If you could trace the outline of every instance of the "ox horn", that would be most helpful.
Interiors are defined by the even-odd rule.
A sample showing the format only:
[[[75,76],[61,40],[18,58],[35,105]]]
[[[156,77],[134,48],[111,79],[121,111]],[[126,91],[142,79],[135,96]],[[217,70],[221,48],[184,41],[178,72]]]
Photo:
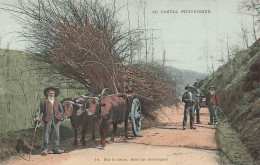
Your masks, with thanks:
[[[101,99],[103,99],[103,95],[105,91],[109,89],[110,88],[104,88],[102,92],[101,93]]]
[[[96,97],[87,97],[90,99],[95,99],[100,100],[100,98]]]
[[[69,103],[74,104],[74,102],[72,101],[64,101],[64,103]]]
[[[100,98],[98,97],[94,97],[90,96],[80,95],[84,98],[89,99],[93,99],[100,100]]]
[[[85,98],[89,98],[89,96],[81,95],[80,96]]]

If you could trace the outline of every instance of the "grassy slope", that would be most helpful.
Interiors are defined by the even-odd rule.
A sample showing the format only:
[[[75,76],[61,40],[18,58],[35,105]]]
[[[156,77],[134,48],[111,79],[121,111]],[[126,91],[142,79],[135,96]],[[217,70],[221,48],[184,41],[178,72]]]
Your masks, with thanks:
[[[15,131],[17,130],[30,128],[34,125],[32,120],[38,108],[41,99],[44,98],[43,91],[46,87],[50,86],[54,86],[60,88],[60,94],[58,97],[58,101],[65,97],[74,97],[76,94],[86,92],[81,90],[66,89],[67,84],[59,81],[50,81],[50,75],[46,75],[40,70],[36,70],[32,65],[42,65],[32,61],[29,59],[33,56],[20,51],[9,51],[4,55],[4,50],[0,50],[0,58],[1,56],[0,65],[0,122],[1,120],[0,129],[0,133],[3,132]],[[60,75],[56,75],[56,77],[63,77]],[[76,81],[74,85],[79,85]]]
[[[259,111],[260,107],[259,95],[260,91],[259,80],[259,70],[250,70],[250,66],[252,69],[252,65],[256,65],[260,64],[260,44],[258,40],[252,47],[245,51],[238,52],[232,61],[217,70],[214,75],[210,75],[206,80],[201,81],[202,88],[206,92],[208,87],[211,85],[217,86],[217,92],[220,93],[221,103],[221,107],[228,120],[235,129],[240,135],[240,142],[245,144],[247,149],[257,162],[259,162],[260,158],[260,115]],[[231,148],[229,151],[229,157],[231,157],[238,151],[231,151]],[[240,155],[236,153],[237,157],[237,160],[242,159],[243,155],[241,151]],[[229,143],[228,140],[225,142]],[[221,129],[219,125],[219,129]]]
[[[5,55],[5,50],[0,50],[0,123],[0,160],[6,159],[10,156],[18,153],[16,148],[18,141],[22,141],[23,145],[19,147],[25,152],[29,152],[34,131],[33,126],[33,118],[38,108],[40,101],[43,97],[43,91],[46,87],[51,86],[60,87],[60,94],[57,98],[60,100],[65,97],[73,97],[79,93],[85,93],[88,91],[73,89],[66,89],[68,84],[61,81],[48,81],[52,79],[51,75],[44,75],[42,71],[33,69],[33,65],[42,65],[31,61],[30,58],[32,55],[22,52],[9,50]],[[61,138],[71,137],[73,134],[69,121],[62,122],[61,133]],[[41,135],[42,137],[41,128],[37,132],[34,145],[34,148],[41,148]],[[79,83],[75,82],[75,86],[80,86]],[[60,75],[55,75],[55,77],[63,77]]]

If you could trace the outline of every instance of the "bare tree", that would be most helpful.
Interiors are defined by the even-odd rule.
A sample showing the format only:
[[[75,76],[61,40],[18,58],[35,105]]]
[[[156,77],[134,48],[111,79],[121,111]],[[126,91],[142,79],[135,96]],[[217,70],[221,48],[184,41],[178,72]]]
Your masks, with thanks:
[[[227,40],[226,44],[227,52],[227,57],[230,68],[232,75],[233,77],[233,72],[232,59],[232,55],[230,50],[229,39],[228,32],[227,34]]]
[[[2,36],[0,34],[0,48],[1,46],[2,40]]]
[[[257,25],[257,21],[255,21],[255,17],[256,16],[252,15],[253,20],[252,21],[253,32],[253,36],[256,42],[257,41],[257,37],[258,39],[255,26]]]
[[[223,41],[224,40],[220,40],[220,58],[219,62],[223,63],[221,64],[224,65],[225,63],[224,54]]]
[[[228,62],[230,62],[232,58],[231,56],[229,42],[229,36],[227,32],[227,40],[226,44],[227,54]]]
[[[243,0],[240,5],[239,9],[242,13],[247,14],[253,15],[255,16],[259,16],[260,14],[260,4],[259,0]]]
[[[146,20],[146,1],[145,1],[141,3],[143,5],[141,5],[143,8],[143,17],[144,27],[145,41],[145,56],[146,66],[148,62],[148,44],[147,35]]]
[[[248,37],[248,33],[249,33],[246,27],[244,27],[241,23],[241,28],[243,41],[245,44],[246,48],[249,48]]]
[[[214,78],[214,57],[212,56],[210,57],[212,61],[212,74]]]
[[[208,46],[208,42],[205,42],[204,47],[204,55],[207,61],[207,67],[206,65],[207,69],[207,73],[210,74],[212,73],[210,68],[209,65],[209,59]]]
[[[6,49],[8,53],[10,46],[10,42],[7,42],[7,48]]]
[[[240,5],[239,10],[242,14],[244,14],[252,16],[252,35],[255,41],[258,39],[257,31],[256,26],[259,26],[260,7],[260,3],[259,0],[243,0]],[[245,27],[243,25],[242,27],[242,30],[243,34],[245,29],[247,31]],[[248,36],[247,39],[248,41]],[[244,39],[244,36],[243,37]]]

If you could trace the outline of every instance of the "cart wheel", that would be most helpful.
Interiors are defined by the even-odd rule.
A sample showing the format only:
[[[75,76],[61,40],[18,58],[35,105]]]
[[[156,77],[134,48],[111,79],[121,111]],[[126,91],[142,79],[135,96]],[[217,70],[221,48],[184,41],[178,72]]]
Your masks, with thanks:
[[[140,136],[141,128],[141,106],[140,102],[138,98],[134,98],[132,102],[131,108],[131,112],[130,117],[131,115],[131,120],[132,130],[135,136]]]

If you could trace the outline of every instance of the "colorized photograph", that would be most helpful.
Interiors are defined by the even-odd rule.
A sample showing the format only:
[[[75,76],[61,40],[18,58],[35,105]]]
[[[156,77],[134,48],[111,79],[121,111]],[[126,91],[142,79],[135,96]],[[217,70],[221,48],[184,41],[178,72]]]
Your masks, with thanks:
[[[100,165],[225,165],[260,165],[260,16],[260,0],[254,0],[7,0],[0,0],[0,165],[83,165],[87,164]]]

